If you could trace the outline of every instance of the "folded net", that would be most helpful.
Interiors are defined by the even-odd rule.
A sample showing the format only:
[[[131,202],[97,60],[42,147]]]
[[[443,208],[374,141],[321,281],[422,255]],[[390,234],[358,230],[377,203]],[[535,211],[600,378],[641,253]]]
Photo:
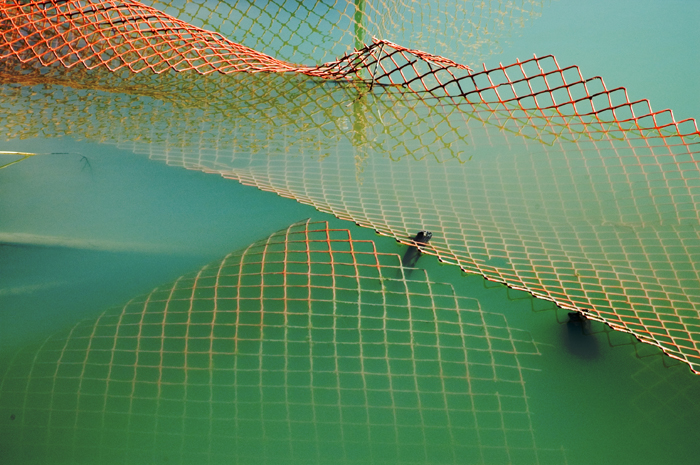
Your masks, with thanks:
[[[697,166],[699,137],[695,120],[676,121],[670,110],[654,111],[647,100],[630,101],[624,88],[608,89],[600,77],[587,78],[577,66],[562,66],[550,55],[479,71],[439,56],[378,39],[333,61],[315,66],[296,66],[253,51],[228,40],[135,2],[9,2],[2,7],[2,93],[8,134],[14,137],[67,135],[118,144],[178,166],[217,173],[309,204],[408,243],[418,230],[429,229],[434,237],[424,249],[444,261],[585,314],[660,348],[700,372],[700,281],[697,275],[700,172]],[[39,115],[23,113],[39,95],[48,109]]]

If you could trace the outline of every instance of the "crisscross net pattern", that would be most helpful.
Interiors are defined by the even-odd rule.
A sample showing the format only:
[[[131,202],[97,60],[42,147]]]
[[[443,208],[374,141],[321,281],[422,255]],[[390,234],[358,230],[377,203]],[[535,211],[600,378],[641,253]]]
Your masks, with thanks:
[[[443,99],[416,99],[413,92],[375,87],[372,93],[361,87],[313,82],[295,75],[246,75],[233,78],[229,85],[240,92],[219,92],[223,78],[179,81],[170,75],[166,82],[178,84],[177,91],[149,87],[150,97],[56,86],[3,86],[3,103],[7,134],[16,137],[68,135],[117,144],[178,166],[218,173],[298,200],[405,241],[424,228],[435,234],[427,250],[461,267],[588,314],[655,345],[697,369],[698,299],[696,261],[697,188],[696,135],[679,133],[686,125],[673,122],[668,111],[625,121],[603,122],[600,114],[563,116],[552,110],[526,110],[512,104],[445,104]],[[38,114],[30,111],[36,98],[41,98],[47,110]]]
[[[478,71],[445,58],[380,40],[314,68],[272,63],[229,68],[215,60],[196,67],[182,57],[202,59],[200,42],[173,42],[171,59],[139,68],[143,25],[149,39],[165,46],[168,42],[150,19],[151,13],[189,31],[187,24],[154,10],[105,23],[100,8],[123,11],[146,7],[136,3],[93,3],[91,29],[107,28],[119,40],[98,41],[100,58],[108,50],[119,49],[120,63],[113,67],[105,60],[91,70],[86,55],[64,52],[63,34],[57,47],[37,32],[81,24],[30,19],[44,10],[7,3],[4,8],[3,80],[23,83],[26,87],[6,86],[8,110],[29,104],[32,91],[51,96],[54,88],[36,90],[26,84],[61,83],[58,117],[51,109],[41,120],[13,116],[9,122],[15,135],[79,133],[83,137],[118,143],[175,165],[216,173],[304,202],[406,242],[420,229],[430,229],[434,236],[426,251],[460,267],[578,311],[653,344],[700,372],[700,283],[696,266],[698,250],[698,132],[695,120],[676,121],[670,110],[654,111],[647,100],[630,101],[624,88],[608,89],[600,77],[586,78],[576,66],[560,66],[552,55]],[[125,91],[140,110],[127,123],[118,112],[132,111],[105,92]],[[238,45],[210,32],[206,40],[220,41],[228,53]],[[66,2],[73,9],[89,3]],[[232,90],[231,94],[221,92],[220,83]],[[229,70],[246,72],[220,76]],[[98,100],[86,100],[86,90]],[[88,105],[90,115],[78,115]]]
[[[220,34],[201,29],[165,14],[154,8],[135,2],[72,0],[64,2],[5,2],[0,9],[3,42],[0,54],[1,59],[15,58],[23,62],[37,62],[42,66],[62,65],[66,67],[81,66],[86,68],[105,67],[110,71],[127,70],[135,73],[146,71],[161,73],[167,70],[194,71],[204,74],[216,71],[221,73],[244,72],[283,72],[288,71],[305,72],[306,68],[294,66],[228,40]]]
[[[552,55],[520,61],[508,65],[476,72],[469,67],[435,55],[403,47],[385,40],[374,39],[373,44],[348,54],[336,62],[326,63],[323,67],[342,75],[368,73],[371,85],[400,86],[416,93],[419,98],[442,98],[458,104],[464,102],[483,103],[492,108],[502,105],[514,111],[526,110],[566,126],[600,124],[602,132],[642,130],[645,137],[680,136],[696,140],[698,129],[695,120],[689,119],[677,122],[670,110],[654,112],[647,100],[631,101],[624,87],[609,90],[601,77],[585,78],[577,65],[561,67]]]
[[[149,0],[145,3],[189,23],[221,34],[251,48],[291,62],[314,64],[332,60],[374,36],[386,38],[414,49],[425,49],[441,55],[464,57],[470,64],[479,64],[495,51],[500,51],[499,43],[517,35],[519,29],[529,21],[538,17],[549,2],[534,0],[492,0],[476,2],[445,0],[428,4],[420,1],[366,0],[349,1],[321,0],[298,2],[269,1],[264,3],[241,0],[216,1],[196,0]]]
[[[450,285],[432,282],[422,269],[402,269],[398,255],[378,253],[373,242],[353,240],[348,230],[330,229],[326,223],[295,224],[153,292],[47,339],[38,349],[24,349],[11,361],[0,382],[0,413],[15,420],[0,424],[5,457],[41,463],[47,456],[79,461],[86,458],[130,463],[146,461],[285,463],[301,459],[324,463],[531,463],[563,463],[562,451],[539,449],[535,444],[523,376],[524,364],[539,352],[526,332],[509,328],[503,316],[482,312],[477,301],[456,295]]]
[[[122,70],[134,73],[149,71],[159,74],[168,71],[193,71],[203,74],[214,72],[227,74],[235,72],[298,72],[329,78],[339,77],[320,71],[318,67],[293,65],[232,41],[219,33],[200,28],[143,3],[112,0],[71,0],[64,2],[34,1],[7,1],[0,9],[3,39],[0,58],[36,63],[41,66],[61,65],[66,67],[83,66],[88,69],[104,67],[113,72]],[[355,46],[362,47],[366,27],[362,24],[370,17],[363,11],[364,0],[358,0],[357,4],[346,3],[344,12],[319,0],[313,9],[300,3],[293,12],[273,1],[264,6],[218,3],[216,9],[220,19],[224,9],[238,17],[232,22],[214,21],[211,12],[207,18],[220,26],[235,28],[228,33],[245,38],[250,37],[251,20],[245,15],[252,15],[256,24],[267,19],[264,31],[255,30],[255,47],[264,44],[278,54],[291,50],[290,59],[300,59],[319,54],[314,51],[298,53],[300,45],[288,27],[301,17],[322,24],[298,26],[298,31],[303,32],[304,42],[326,44],[338,49],[337,54],[352,47],[346,37],[351,31],[355,34]],[[200,9],[210,7],[205,4],[190,3],[180,8],[153,2],[164,9],[189,16],[194,9],[195,19]],[[285,21],[277,27],[290,32],[290,36],[280,42],[282,31],[267,38],[271,22]],[[388,16],[367,4],[375,16],[383,18]],[[350,21],[332,22],[334,12]],[[400,23],[424,25],[406,18]],[[347,8],[357,10],[351,20]],[[456,3],[452,6],[458,10],[462,7]],[[381,10],[387,6],[376,5]],[[322,53],[327,58],[335,56]],[[264,11],[272,7],[274,11]]]

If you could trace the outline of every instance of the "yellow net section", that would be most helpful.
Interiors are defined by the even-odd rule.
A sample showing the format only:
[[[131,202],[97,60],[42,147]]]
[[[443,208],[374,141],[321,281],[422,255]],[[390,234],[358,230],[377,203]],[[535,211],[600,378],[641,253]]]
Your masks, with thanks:
[[[149,0],[145,3],[196,26],[216,32],[251,48],[288,61],[315,64],[332,60],[355,47],[360,48],[374,36],[387,39],[413,49],[429,50],[442,56],[461,57],[467,64],[476,65],[482,63],[491,54],[500,50],[500,43],[514,37],[527,22],[540,16],[549,0],[493,0],[469,2],[451,0],[429,3],[419,1],[371,0],[342,1],[336,0],[318,0],[298,2],[270,1],[266,2],[238,1],[177,0],[173,1]]]
[[[417,269],[407,276],[398,255],[378,253],[373,242],[353,240],[347,230],[329,229],[326,223],[299,223],[268,237],[153,292],[47,339],[38,349],[24,349],[11,361],[0,382],[0,416],[5,419],[0,426],[6,446],[5,457],[40,462],[47,457],[78,461],[160,462],[168,459],[202,463],[289,463],[311,457],[318,463],[395,463],[397,456],[402,463],[563,463],[562,451],[539,449],[535,443],[522,373],[528,356],[539,354],[528,333],[509,328],[503,316],[482,312],[477,301],[456,295],[450,285],[431,282],[423,270]]]

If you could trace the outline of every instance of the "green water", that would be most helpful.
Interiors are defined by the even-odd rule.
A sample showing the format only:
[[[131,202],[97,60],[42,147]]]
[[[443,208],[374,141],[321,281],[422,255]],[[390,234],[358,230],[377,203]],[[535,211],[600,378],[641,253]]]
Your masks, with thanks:
[[[83,249],[73,246],[21,244],[3,245],[3,360],[19,372],[35,365],[36,344],[47,334],[60,345],[75,322],[86,317],[88,325],[105,308],[117,305],[198,268],[212,259],[243,247],[307,215],[330,221],[337,227],[352,229],[353,238],[374,241],[381,252],[403,254],[405,246],[288,200],[212,176],[173,168],[112,148],[98,154],[96,145],[65,141],[73,150],[88,155],[94,174],[86,174],[79,163],[62,155],[36,157],[2,173],[3,187],[24,179],[3,197],[15,200],[2,208],[17,229],[54,238],[88,239],[111,247]],[[233,403],[226,390],[227,371],[213,372],[203,381],[190,380],[189,388],[173,386],[162,392],[158,406],[145,401],[129,406],[129,392],[114,391],[105,414],[101,414],[100,386],[83,385],[79,421],[71,410],[78,373],[65,375],[64,385],[39,378],[30,385],[24,405],[2,402],[3,455],[12,463],[61,461],[151,463],[162,460],[176,463],[236,461],[240,463],[318,462],[437,463],[533,463],[532,450],[503,449],[498,435],[517,427],[519,421],[498,415],[491,427],[488,418],[481,419],[480,439],[460,432],[460,423],[473,417],[472,408],[466,408],[460,421],[459,408],[445,417],[442,400],[425,398],[420,406],[435,418],[421,420],[411,408],[417,399],[403,399],[407,417],[393,420],[381,402],[395,405],[396,399],[376,400],[376,412],[358,423],[354,416],[367,414],[367,408],[344,396],[340,410],[332,392],[358,386],[351,376],[323,381],[320,364],[317,391],[309,389],[304,359],[288,359],[291,349],[275,348],[274,338],[264,347],[264,371],[259,372],[259,355],[247,359],[240,353],[236,398],[246,398],[245,404]],[[674,363],[651,347],[636,345],[628,335],[606,332],[595,322],[589,336],[567,323],[566,311],[474,276],[464,276],[454,267],[440,264],[425,256],[417,264],[428,271],[431,281],[452,283],[457,294],[477,300],[483,312],[506,316],[508,327],[529,332],[536,344],[519,355],[523,384],[501,384],[498,392],[522,403],[523,388],[540,463],[612,463],[693,463],[698,389],[697,379],[684,364]],[[88,195],[120,180],[135,187],[125,196],[138,196],[142,201],[116,202],[109,208],[96,208],[108,195],[87,200]],[[48,180],[32,185],[28,173],[56,176],[60,168],[74,186],[61,189]],[[37,218],[19,220],[30,198],[46,212]],[[154,399],[144,371],[132,396]],[[345,369],[353,373],[354,344],[343,344]],[[47,427],[41,407],[53,391],[51,428]],[[129,246],[158,243],[160,253],[146,254]],[[381,369],[376,374],[376,395],[387,392]],[[475,456],[468,442],[494,446]],[[490,405],[487,396],[484,411],[507,412],[507,407]],[[99,382],[99,359],[94,372],[83,383]],[[51,214],[64,208],[66,220],[56,223]],[[27,347],[19,360],[11,357],[18,346]],[[261,391],[261,376],[270,377],[268,391]],[[2,389],[12,392],[13,380],[9,375]],[[167,227],[149,234],[155,220]],[[63,195],[70,195],[76,208],[66,206]],[[286,362],[287,376],[274,380]],[[98,404],[92,415],[91,388]],[[210,376],[218,377],[213,389],[207,382]],[[424,369],[433,374],[427,356]],[[197,230],[197,241],[192,241],[192,229]],[[288,376],[298,369],[297,379]],[[35,411],[26,402],[36,403]]]
[[[59,322],[73,322],[101,308],[117,305],[158,285],[179,276],[288,224],[317,214],[314,209],[213,176],[177,170],[115,148],[74,142],[68,139],[7,142],[12,147],[31,152],[66,151],[67,155],[38,155],[1,172],[3,245],[0,249],[4,301],[0,331],[1,346],[12,346],[39,331],[45,334]],[[46,309],[47,301],[58,307],[55,311]]]
[[[285,321],[269,320],[270,332],[210,366],[200,360],[193,345],[191,360],[178,332],[165,339],[173,368],[160,391],[154,390],[153,360],[140,359],[145,371],[136,372],[132,339],[115,337],[122,363],[97,357],[87,365],[92,372],[76,371],[69,358],[59,372],[60,348],[70,346],[77,367],[90,351],[78,334],[91,328],[110,328],[128,300],[137,308],[152,289],[172,282],[305,218],[331,222],[333,227],[351,229],[353,239],[374,241],[379,252],[404,254],[405,246],[296,202],[210,174],[170,166],[113,145],[37,137],[3,142],[3,150],[61,154],[37,155],[0,171],[0,373],[5,373],[0,394],[0,460],[4,463],[346,463],[696,463],[700,385],[696,375],[654,349],[594,322],[586,334],[568,321],[567,312],[540,301],[423,256],[414,279],[451,284],[467,315],[479,308],[495,338],[508,333],[516,356],[495,346],[484,349],[479,338],[459,338],[468,355],[435,348],[426,331],[406,327],[406,315],[363,320],[349,298],[344,318],[328,318],[328,303],[307,310],[319,320]],[[542,7],[542,15],[498,43],[499,50],[487,58],[488,65],[553,52],[561,64],[577,64],[589,75],[601,74],[610,87],[626,85],[633,98],[649,98],[655,110],[671,107],[679,118],[698,116],[696,3],[690,2],[557,2]],[[388,352],[359,354],[359,337],[375,338],[381,328],[386,339],[368,349]],[[389,277],[387,299],[396,312],[406,302]],[[453,334],[449,312],[438,320],[417,316],[421,324],[445,323],[445,335]],[[462,371],[471,355],[473,384]],[[224,332],[216,340],[225,344],[232,336]],[[407,330],[419,340],[402,340]],[[446,378],[454,384],[431,385]],[[255,340],[253,332],[241,338]]]

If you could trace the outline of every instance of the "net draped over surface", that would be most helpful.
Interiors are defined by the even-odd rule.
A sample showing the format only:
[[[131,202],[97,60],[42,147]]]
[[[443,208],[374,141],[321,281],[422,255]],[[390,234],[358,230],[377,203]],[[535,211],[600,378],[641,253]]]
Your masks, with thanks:
[[[630,101],[624,88],[608,90],[601,78],[585,78],[577,66],[560,66],[551,55],[478,72],[433,54],[412,50],[381,39],[317,67],[295,67],[260,54],[234,69],[229,62],[213,60],[194,42],[151,31],[153,11],[124,19],[126,25],[109,29],[118,39],[98,41],[99,53],[88,47],[82,55],[72,50],[51,61],[67,42],[31,41],[31,28],[40,28],[19,13],[44,2],[3,7],[3,110],[14,116],[6,119],[11,137],[70,135],[120,144],[174,165],[216,173],[290,197],[407,242],[422,228],[434,232],[426,251],[460,267],[587,314],[657,346],[700,372],[700,285],[697,268],[700,244],[697,237],[700,172],[697,167],[698,131],[694,120],[676,122],[670,111],[653,112],[647,100]],[[29,103],[40,95],[50,110],[42,114],[22,116]],[[140,51],[163,48],[174,39],[168,58],[153,62]],[[216,41],[229,56],[239,45],[207,32],[208,48]],[[106,50],[119,51],[120,65],[93,61]],[[121,4],[117,11],[147,8],[133,2]],[[163,71],[159,76],[125,69]],[[220,72],[206,77],[189,71]],[[80,63],[97,63],[94,69],[74,65]],[[94,2],[93,9],[117,2]],[[161,13],[160,21],[178,21]],[[87,2],[66,2],[84,8]],[[230,70],[249,72],[224,76]],[[207,33],[191,26],[191,33]]]
[[[188,23],[220,34],[250,48],[293,63],[317,64],[332,60],[355,47],[360,48],[372,36],[385,38],[414,49],[430,50],[439,55],[465,58],[469,64],[479,64],[500,48],[499,43],[506,41],[529,21],[538,17],[548,1],[530,0],[493,0],[474,2],[447,0],[431,3],[412,0],[347,1],[319,0],[301,2],[233,0],[216,1],[206,0],[147,0],[143,3]]]
[[[81,65],[88,69],[102,66],[114,72],[124,68],[132,72],[150,71],[159,74],[170,69],[178,71],[194,71],[204,74],[212,72],[230,73],[239,71],[254,72],[272,71],[277,72],[292,71],[303,72],[305,68],[299,68],[228,40],[219,34],[200,29],[145,5],[135,2],[74,0],[63,2],[7,2],[2,5],[0,16],[3,40],[0,59],[16,58],[23,62],[37,61],[41,66],[62,65],[68,67]]]
[[[212,462],[285,463],[312,458],[319,463],[386,463],[399,456],[402,463],[512,463],[563,462],[562,451],[536,447],[523,377],[528,358],[539,354],[528,333],[508,328],[504,316],[483,312],[476,300],[456,295],[450,285],[432,282],[422,269],[407,274],[398,255],[378,253],[373,242],[353,240],[348,230],[329,229],[327,223],[297,223],[153,292],[47,339],[40,347],[23,349],[9,364],[0,381],[0,416],[16,420],[0,424],[5,457],[41,462],[45,456],[67,460],[152,461]]]

